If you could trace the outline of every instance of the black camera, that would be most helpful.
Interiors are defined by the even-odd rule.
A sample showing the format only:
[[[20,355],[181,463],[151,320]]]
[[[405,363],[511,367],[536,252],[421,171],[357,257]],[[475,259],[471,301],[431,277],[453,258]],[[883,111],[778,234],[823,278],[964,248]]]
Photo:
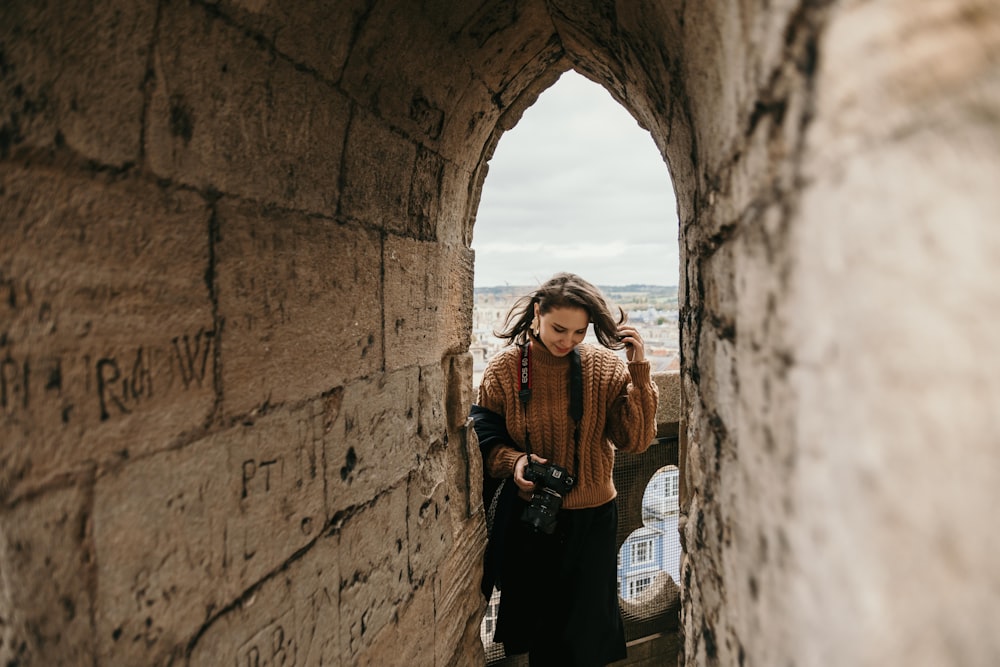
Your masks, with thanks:
[[[537,532],[551,534],[556,530],[557,514],[562,504],[563,498],[573,487],[575,480],[566,469],[554,464],[542,464],[530,460],[523,473],[525,480],[535,483],[536,487],[529,504],[525,509],[521,518]]]

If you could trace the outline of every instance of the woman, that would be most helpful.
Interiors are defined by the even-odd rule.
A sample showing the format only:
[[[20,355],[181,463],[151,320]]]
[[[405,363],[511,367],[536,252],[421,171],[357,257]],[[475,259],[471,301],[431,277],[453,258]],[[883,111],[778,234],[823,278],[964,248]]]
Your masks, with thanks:
[[[612,477],[615,449],[642,453],[654,439],[657,392],[637,329],[627,325],[623,310],[616,322],[598,288],[574,274],[560,273],[514,305],[498,337],[515,344],[493,357],[484,373],[473,415],[484,459],[484,473],[494,480],[512,480],[503,486],[511,489],[493,520],[495,482],[484,481],[484,496],[491,525],[483,591],[488,597],[495,581],[501,595],[495,640],[504,644],[507,655],[528,652],[531,665],[603,665],[627,656],[616,585],[616,491]],[[591,323],[601,347],[581,343]],[[627,365],[612,350],[626,348]],[[575,479],[570,487],[557,483],[568,475]],[[553,502],[559,508],[549,526]]]

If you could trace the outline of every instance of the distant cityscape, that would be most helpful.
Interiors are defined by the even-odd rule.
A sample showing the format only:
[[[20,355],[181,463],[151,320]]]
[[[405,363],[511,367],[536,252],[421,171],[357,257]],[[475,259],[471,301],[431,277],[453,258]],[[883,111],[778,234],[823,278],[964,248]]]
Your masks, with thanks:
[[[645,343],[646,358],[651,362],[652,373],[679,369],[677,286],[628,285],[623,286],[599,286],[612,309],[620,307],[627,313],[629,322],[639,330]],[[503,327],[511,308],[520,297],[530,293],[535,288],[528,286],[475,287],[474,294],[473,329],[470,350],[474,359],[473,384],[478,386],[488,361],[503,348],[505,343],[494,336],[494,332]],[[596,344],[596,339],[590,331],[584,341]],[[626,352],[620,350],[623,359]]]

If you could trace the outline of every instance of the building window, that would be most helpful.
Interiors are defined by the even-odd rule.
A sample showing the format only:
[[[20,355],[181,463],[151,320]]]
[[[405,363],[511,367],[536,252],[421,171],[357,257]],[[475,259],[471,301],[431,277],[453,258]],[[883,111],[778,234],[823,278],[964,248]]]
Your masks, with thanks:
[[[632,566],[652,563],[654,559],[653,554],[653,539],[647,539],[635,542],[631,546],[631,562]]]
[[[679,494],[679,479],[677,471],[673,471],[672,474],[668,474],[665,479],[665,496],[668,498],[676,498]]]
[[[495,630],[499,604],[499,591],[494,590],[485,612],[480,631],[482,640],[485,646],[492,643],[493,634]]]
[[[629,581],[628,592],[629,599],[638,595],[650,587],[652,580],[652,576],[645,576],[641,577],[637,577]]]

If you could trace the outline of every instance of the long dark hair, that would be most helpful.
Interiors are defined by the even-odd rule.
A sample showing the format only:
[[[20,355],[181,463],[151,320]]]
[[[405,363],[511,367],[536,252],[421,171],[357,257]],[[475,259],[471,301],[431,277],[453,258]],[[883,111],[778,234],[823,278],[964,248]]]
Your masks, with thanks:
[[[595,336],[601,345],[610,349],[621,349],[625,346],[618,338],[618,327],[628,319],[626,313],[618,306],[619,320],[615,320],[610,308],[598,288],[575,274],[563,272],[555,275],[532,293],[519,298],[508,313],[502,330],[494,331],[494,335],[511,343],[523,344],[527,338],[534,315],[534,305],[538,303],[540,313],[545,314],[553,309],[567,307],[583,308],[588,314],[590,321],[593,325]]]

